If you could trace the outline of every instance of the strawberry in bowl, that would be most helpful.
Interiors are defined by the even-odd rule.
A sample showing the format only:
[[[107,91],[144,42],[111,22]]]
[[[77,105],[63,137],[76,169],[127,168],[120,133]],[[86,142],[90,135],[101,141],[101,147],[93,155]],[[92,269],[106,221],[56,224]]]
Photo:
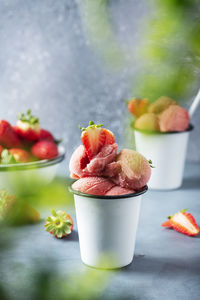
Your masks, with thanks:
[[[7,120],[0,120],[0,187],[9,189],[10,181],[12,181],[12,177],[8,171],[12,171],[12,175],[17,171],[17,177],[22,176],[26,174],[25,179],[27,179],[29,174],[37,173],[37,176],[42,175],[48,182],[52,180],[56,174],[57,166],[64,158],[65,154],[64,148],[60,145],[58,145],[60,141],[56,140],[51,132],[40,127],[39,118],[33,116],[30,109],[25,114],[21,112],[18,116],[18,120],[15,126],[12,126]]]
[[[31,114],[31,110],[29,109],[28,109],[26,114],[22,113],[21,112],[18,116],[18,120],[16,124],[13,128],[17,135],[26,141],[28,141],[32,142],[38,140],[40,135],[40,128],[39,119]]]

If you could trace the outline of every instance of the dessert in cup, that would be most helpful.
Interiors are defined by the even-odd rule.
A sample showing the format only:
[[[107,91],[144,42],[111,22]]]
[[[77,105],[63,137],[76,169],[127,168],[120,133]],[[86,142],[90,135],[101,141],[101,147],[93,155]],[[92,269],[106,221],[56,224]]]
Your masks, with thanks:
[[[119,268],[127,265],[131,263],[134,255],[135,241],[142,194],[147,191],[147,183],[151,175],[151,168],[149,162],[142,155],[135,151],[127,149],[123,149],[117,154],[118,147],[113,133],[100,125],[95,125],[92,121],[87,128],[82,128],[82,133],[81,137],[82,143],[73,153],[70,160],[69,167],[71,173],[71,177],[77,180],[71,185],[70,190],[74,195],[81,256],[83,262],[90,266],[100,268]],[[107,260],[101,260],[104,256]]]
[[[155,168],[153,169],[151,178],[148,184],[149,188],[162,190],[175,189],[180,187],[182,183],[185,160],[188,141],[190,131],[194,128],[189,123],[190,119],[187,110],[181,107],[172,99],[162,96],[153,103],[149,103],[147,99],[140,100],[135,98],[131,99],[128,103],[128,108],[135,118],[133,124],[135,139],[136,150],[148,158],[152,160]]]

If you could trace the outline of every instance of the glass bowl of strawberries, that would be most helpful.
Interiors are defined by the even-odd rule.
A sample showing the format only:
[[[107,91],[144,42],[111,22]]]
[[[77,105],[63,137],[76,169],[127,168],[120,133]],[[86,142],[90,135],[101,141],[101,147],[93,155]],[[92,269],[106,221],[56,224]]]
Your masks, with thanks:
[[[56,140],[51,132],[40,127],[39,119],[31,114],[31,110],[27,110],[26,114],[20,113],[18,116],[18,120],[15,126],[12,126],[7,120],[0,120],[0,188],[7,188],[11,186],[14,181],[21,179],[26,183],[26,181],[39,176],[43,182],[49,182],[55,177],[58,164],[65,158],[65,150],[63,146],[59,145],[60,140]]]

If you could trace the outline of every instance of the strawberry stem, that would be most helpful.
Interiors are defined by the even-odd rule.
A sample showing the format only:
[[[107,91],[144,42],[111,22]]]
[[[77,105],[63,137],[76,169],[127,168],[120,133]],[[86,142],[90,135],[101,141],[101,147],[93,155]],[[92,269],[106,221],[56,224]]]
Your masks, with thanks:
[[[85,128],[86,127],[81,127],[80,125],[78,126],[80,130],[81,129],[83,131],[85,131],[90,128],[95,128],[93,129],[98,128],[99,128],[103,126],[105,124],[94,125],[96,124],[92,121],[90,121],[89,124],[89,126]]]
[[[40,123],[39,122],[39,118],[36,117],[31,114],[31,110],[29,108],[26,113],[27,114],[21,113],[18,114],[18,119],[23,122],[26,122],[33,125],[34,124]]]
[[[71,228],[73,224],[72,223],[68,218],[66,213],[62,211],[57,211],[57,212],[53,209],[52,208],[51,213],[52,215],[46,218],[46,222],[44,226],[46,229],[46,231],[51,233],[55,236],[59,238],[61,238],[71,233],[72,228]]]

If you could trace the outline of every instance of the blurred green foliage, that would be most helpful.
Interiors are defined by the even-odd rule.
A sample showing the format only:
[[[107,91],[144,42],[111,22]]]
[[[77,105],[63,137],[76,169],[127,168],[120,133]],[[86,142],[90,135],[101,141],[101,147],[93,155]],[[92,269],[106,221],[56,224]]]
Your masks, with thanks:
[[[178,100],[187,100],[196,92],[199,86],[200,74],[200,8],[199,1],[195,0],[154,0],[156,7],[154,16],[150,23],[144,37],[147,41],[146,45],[143,49],[143,62],[142,75],[138,78],[137,87],[137,94],[149,98],[152,102],[162,95],[166,95]]]
[[[68,186],[72,180],[60,177],[48,184],[39,177],[34,176],[27,179],[17,175],[13,175],[11,188],[15,196],[10,195],[5,190],[1,190],[0,197],[0,213],[1,217],[0,228],[0,270],[4,275],[0,281],[0,299],[3,300],[49,300],[53,299],[60,300],[99,299],[102,292],[108,283],[108,275],[106,271],[86,268],[80,272],[79,268],[72,273],[68,273],[64,276],[58,270],[57,261],[54,253],[49,252],[49,256],[41,259],[41,261],[35,260],[28,263],[21,263],[19,267],[9,263],[9,267],[16,269],[11,278],[5,272],[2,266],[6,266],[5,256],[9,260],[9,253],[16,245],[15,230],[24,232],[24,226],[31,222],[33,226],[41,227],[41,231],[45,230],[43,226],[44,222],[38,223],[38,219],[34,220],[30,216],[30,207],[34,207],[34,215],[36,208],[39,212],[56,207],[65,207],[66,212],[73,203],[73,197],[68,190]],[[28,247],[25,251],[29,251]],[[39,229],[38,234],[41,234]],[[15,263],[20,264],[16,261]]]
[[[110,66],[114,69],[118,69],[124,65],[125,59],[125,54],[121,46],[118,42],[114,32],[114,30],[110,16],[109,9],[109,0],[84,0],[79,2],[80,11],[82,18],[83,23],[87,36],[88,40],[95,48],[98,54],[102,55],[106,64]]]
[[[141,21],[144,29],[141,33],[142,45],[135,45],[136,55],[131,55],[132,48],[127,54],[117,38],[110,13],[110,7],[111,1],[107,0],[84,0],[79,2],[83,24],[88,38],[96,51],[101,54],[107,66],[121,70],[126,65],[126,56],[132,57],[132,68],[134,68],[134,58],[140,61],[140,69],[132,80],[129,95],[141,98],[146,97],[152,102],[163,95],[169,96],[179,101],[187,100],[196,94],[199,87],[200,73],[200,7],[199,0],[151,0],[152,11]],[[126,0],[123,5],[130,5],[130,3],[126,4]]]

